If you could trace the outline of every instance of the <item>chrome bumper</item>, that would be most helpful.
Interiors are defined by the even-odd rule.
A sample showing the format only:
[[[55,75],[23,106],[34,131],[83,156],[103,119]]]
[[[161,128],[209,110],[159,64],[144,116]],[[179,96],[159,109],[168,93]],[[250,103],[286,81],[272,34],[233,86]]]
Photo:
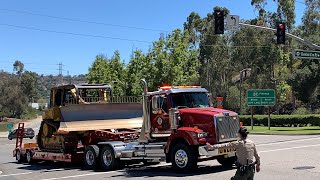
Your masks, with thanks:
[[[228,147],[218,148],[213,150],[209,150],[208,151],[207,146],[199,146],[198,151],[200,156],[222,156],[222,155],[226,157],[232,157],[236,155],[236,152],[234,147]]]

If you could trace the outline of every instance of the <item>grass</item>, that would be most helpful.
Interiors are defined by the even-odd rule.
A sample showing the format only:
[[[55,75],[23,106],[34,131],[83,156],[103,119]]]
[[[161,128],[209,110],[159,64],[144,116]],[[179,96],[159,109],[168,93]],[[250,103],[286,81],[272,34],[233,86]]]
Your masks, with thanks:
[[[254,126],[252,131],[251,129],[251,126],[247,126],[247,128],[251,134],[266,134],[291,135],[295,135],[302,134],[300,135],[316,134],[320,134],[320,127],[316,126],[306,127],[270,127],[270,130],[268,130],[268,127],[262,126]]]
[[[1,123],[0,126],[0,132],[4,132],[8,131],[6,127],[6,123]]]

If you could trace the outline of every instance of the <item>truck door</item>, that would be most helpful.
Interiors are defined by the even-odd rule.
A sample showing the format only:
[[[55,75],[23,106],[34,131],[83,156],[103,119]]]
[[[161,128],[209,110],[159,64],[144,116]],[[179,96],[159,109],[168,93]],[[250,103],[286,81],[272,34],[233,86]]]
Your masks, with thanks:
[[[159,107],[159,109],[157,110],[151,108],[151,115],[150,120],[151,118],[152,133],[151,133],[153,137],[166,137],[170,136],[171,132],[170,128],[169,117],[168,104],[167,97],[165,96],[159,96],[158,100],[157,98],[157,103]]]

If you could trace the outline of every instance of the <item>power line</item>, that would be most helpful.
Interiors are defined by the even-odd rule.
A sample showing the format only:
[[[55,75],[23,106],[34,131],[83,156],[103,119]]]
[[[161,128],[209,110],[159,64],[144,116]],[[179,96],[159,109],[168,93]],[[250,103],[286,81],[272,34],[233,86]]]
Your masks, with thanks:
[[[306,5],[306,3],[299,1],[296,0],[296,2]]]
[[[212,47],[219,47],[234,48],[242,48],[240,47],[246,48],[261,47],[271,47],[270,45],[266,45],[254,46],[238,45],[231,46],[221,45],[203,45],[201,46]],[[289,45],[284,45],[282,46],[289,47],[293,47]]]
[[[23,62],[24,65],[31,65],[46,66],[55,66],[59,64],[46,64],[38,63],[34,62],[34,63],[27,62]],[[14,61],[0,61],[0,64],[12,64],[13,66]],[[66,66],[65,64],[64,66]]]
[[[146,28],[140,27],[130,26],[115,24],[99,22],[84,20],[71,18],[63,17],[54,16],[42,14],[37,13],[33,13],[24,11],[20,11],[8,9],[3,9],[1,8],[0,10],[3,11],[13,12],[15,13],[26,14],[30,15],[46,17],[50,18],[63,20],[70,21],[80,22],[85,23],[101,25],[108,26],[118,27],[125,28],[141,30],[153,31],[160,32],[169,32],[169,31],[157,29]]]
[[[157,29],[139,27],[133,26],[129,26],[113,24],[99,22],[83,20],[71,18],[54,16],[42,14],[34,13],[30,12],[22,11],[7,9],[1,9],[0,7],[0,11],[5,11],[18,13],[23,14],[27,14],[36,16],[49,17],[47,18],[59,19],[63,20],[79,22],[93,24],[108,26],[112,26],[126,28],[142,30],[149,31],[150,31],[164,32],[169,33],[173,31]],[[206,35],[214,37],[217,36],[221,36],[218,34],[208,34]],[[251,36],[246,36],[244,37],[248,37],[252,38]],[[92,36],[91,34],[90,36]],[[94,34],[93,36],[95,36]]]
[[[32,30],[46,32],[61,34],[64,34],[78,36],[93,37],[97,38],[110,39],[126,41],[134,42],[149,43],[153,43],[149,41],[140,40],[128,39],[124,38],[112,37],[96,35],[86,34],[78,33],[66,32],[60,31],[48,30],[36,28],[23,26],[14,25],[10,24],[6,24],[0,23],[1,26],[15,27],[16,28]]]

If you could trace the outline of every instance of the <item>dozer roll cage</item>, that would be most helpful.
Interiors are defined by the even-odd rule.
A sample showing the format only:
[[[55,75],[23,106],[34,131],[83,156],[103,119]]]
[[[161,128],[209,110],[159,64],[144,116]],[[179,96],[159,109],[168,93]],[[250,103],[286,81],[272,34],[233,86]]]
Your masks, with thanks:
[[[70,85],[64,85],[51,88],[49,108],[50,107],[54,107],[61,106],[68,104],[81,104],[94,103],[106,101],[106,102],[110,101],[110,97],[112,96],[112,89],[111,85],[105,84],[82,84],[78,85],[72,84],[68,84]]]

